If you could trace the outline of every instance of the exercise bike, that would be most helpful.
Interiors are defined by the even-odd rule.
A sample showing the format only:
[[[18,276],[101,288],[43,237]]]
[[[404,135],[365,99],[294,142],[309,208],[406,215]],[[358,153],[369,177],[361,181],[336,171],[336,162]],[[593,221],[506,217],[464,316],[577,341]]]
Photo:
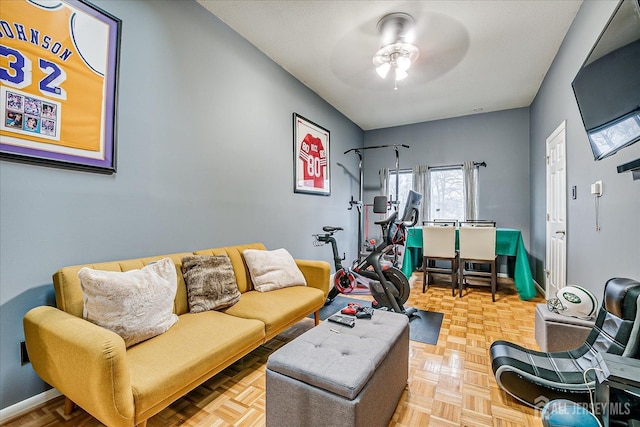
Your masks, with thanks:
[[[412,221],[408,226],[414,226],[418,218],[418,209],[422,196],[418,193],[410,191],[403,217],[398,221],[398,213],[394,212],[386,219],[374,223],[381,226],[383,238],[363,260],[356,261],[352,268],[345,268],[342,264],[343,258],[339,255],[334,234],[344,228],[329,226],[322,227],[326,234],[318,234],[314,235],[318,246],[331,243],[336,271],[334,278],[334,287],[328,295],[328,303],[340,293],[348,294],[360,285],[368,288],[370,293],[374,298],[371,307],[389,310],[412,317],[417,309],[405,309],[404,304],[410,295],[410,284],[402,272],[383,258],[395,250],[397,245],[405,243],[407,222]]]

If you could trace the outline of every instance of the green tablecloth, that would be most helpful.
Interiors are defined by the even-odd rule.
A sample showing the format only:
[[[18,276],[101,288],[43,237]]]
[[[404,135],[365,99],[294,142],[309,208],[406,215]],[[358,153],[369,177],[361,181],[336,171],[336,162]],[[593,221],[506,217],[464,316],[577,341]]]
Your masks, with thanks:
[[[517,291],[522,300],[528,300],[536,296],[536,288],[533,279],[526,251],[520,230],[512,229],[498,228],[496,232],[496,254],[515,257],[514,283]],[[415,268],[422,263],[422,227],[414,227],[407,230],[406,251],[403,261],[402,271],[408,277],[410,277]],[[458,246],[458,233],[456,229],[456,249]]]

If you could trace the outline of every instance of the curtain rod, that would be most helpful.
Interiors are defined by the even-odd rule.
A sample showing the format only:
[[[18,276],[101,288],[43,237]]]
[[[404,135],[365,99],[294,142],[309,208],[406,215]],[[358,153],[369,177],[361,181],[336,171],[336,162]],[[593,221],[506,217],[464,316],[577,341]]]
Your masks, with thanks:
[[[430,170],[447,169],[460,168],[464,165],[462,164],[454,164],[450,165],[434,166],[429,166],[428,169]],[[487,166],[486,162],[482,161],[483,162],[475,162],[474,160],[474,166],[479,167],[485,167]],[[404,168],[399,170],[399,172],[410,172],[413,170],[410,168]]]
[[[455,168],[459,167],[459,168],[463,167],[463,164],[453,164],[453,165],[433,166],[428,167],[428,169],[440,169]],[[475,167],[485,167],[487,166],[486,162],[482,161],[483,162],[476,162],[474,161],[473,163]]]

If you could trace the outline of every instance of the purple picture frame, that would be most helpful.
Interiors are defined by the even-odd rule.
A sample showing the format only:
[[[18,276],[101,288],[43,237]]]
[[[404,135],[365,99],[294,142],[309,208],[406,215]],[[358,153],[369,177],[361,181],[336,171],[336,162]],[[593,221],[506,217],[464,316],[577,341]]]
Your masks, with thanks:
[[[73,39],[73,20],[77,18],[95,18],[106,25],[106,38],[108,45],[103,48],[107,55],[104,73],[94,70],[104,77],[103,82],[104,87],[103,98],[95,101],[100,104],[103,115],[101,119],[103,124],[99,130],[102,143],[99,151],[93,150],[90,155],[84,156],[81,149],[63,150],[59,149],[61,144],[51,144],[51,150],[47,148],[47,143],[39,141],[33,144],[19,142],[28,140],[18,133],[10,133],[9,124],[9,115],[13,113],[5,103],[8,96],[4,96],[8,92],[13,91],[22,96],[18,85],[16,90],[3,79],[2,116],[3,123],[0,130],[7,131],[0,136],[0,159],[25,163],[113,175],[116,171],[116,140],[117,92],[120,54],[121,20],[84,0],[60,0],[60,5],[66,5],[74,9],[70,17],[70,30]],[[47,119],[43,110],[41,121],[32,127],[33,131],[43,138],[54,133],[55,121]],[[0,80],[3,76],[10,78],[14,70],[0,70]],[[23,130],[18,123],[17,131],[28,136],[29,129],[25,123]],[[17,38],[20,32],[10,27],[0,29],[5,32],[13,30]],[[28,19],[22,19],[20,25],[24,28],[28,28]],[[48,101],[45,97],[41,97],[42,105]],[[26,120],[28,114],[25,107],[23,116]],[[12,22],[12,16],[7,16],[7,22]],[[79,50],[76,55],[83,56]],[[87,16],[78,17],[79,13]],[[29,38],[27,30],[23,30]],[[36,62],[32,67],[38,67]],[[34,124],[34,118],[29,124]],[[40,9],[47,9],[41,5]],[[24,98],[29,99],[27,93]],[[52,106],[56,102],[51,100]],[[39,40],[44,44],[44,39]]]

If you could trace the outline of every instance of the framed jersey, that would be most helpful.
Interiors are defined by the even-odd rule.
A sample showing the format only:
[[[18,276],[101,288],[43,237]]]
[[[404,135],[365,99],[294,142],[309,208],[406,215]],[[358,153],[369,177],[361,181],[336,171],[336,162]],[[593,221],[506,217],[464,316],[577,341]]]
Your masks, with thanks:
[[[111,174],[116,172],[116,102],[121,20],[83,0],[15,0],[2,2],[0,22],[0,159]]]
[[[330,184],[330,163],[329,159],[330,145],[330,131],[295,113],[293,114],[294,136],[294,192],[329,196],[331,191]]]

